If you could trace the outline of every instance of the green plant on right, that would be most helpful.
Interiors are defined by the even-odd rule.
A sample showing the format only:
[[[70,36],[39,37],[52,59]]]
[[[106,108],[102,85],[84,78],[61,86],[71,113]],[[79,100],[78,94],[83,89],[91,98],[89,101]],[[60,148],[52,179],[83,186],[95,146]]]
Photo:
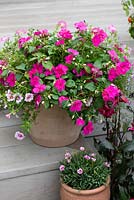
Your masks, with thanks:
[[[130,35],[134,40],[134,11],[133,13],[134,9],[134,0],[122,0],[123,11],[124,10],[126,14],[127,17],[128,15],[128,21],[130,26],[129,27],[129,31]]]

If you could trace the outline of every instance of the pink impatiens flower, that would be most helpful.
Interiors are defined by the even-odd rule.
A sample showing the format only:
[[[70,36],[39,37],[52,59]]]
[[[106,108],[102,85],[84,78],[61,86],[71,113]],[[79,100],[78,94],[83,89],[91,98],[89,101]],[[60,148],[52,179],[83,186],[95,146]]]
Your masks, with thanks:
[[[116,97],[118,97],[119,96],[121,92],[120,89],[116,88],[118,87],[112,84],[111,85],[104,89],[102,93],[103,100],[106,102],[110,101],[114,102]]]
[[[65,90],[66,81],[64,79],[60,78],[61,79],[57,79],[54,84],[54,86],[58,91],[59,92],[63,91],[64,90]]]
[[[14,87],[16,83],[16,77],[14,73],[12,72],[10,72],[6,78],[6,81],[10,87]]]
[[[49,35],[48,30],[46,29],[41,29],[43,30],[36,31],[35,30],[34,35],[44,37]]]
[[[67,24],[64,20],[60,20],[57,25],[61,28],[67,29],[65,28],[67,28]]]
[[[33,93],[36,93],[37,94],[44,91],[46,89],[46,85],[42,84],[39,83],[38,85],[37,83],[33,89]]]
[[[76,125],[79,126],[84,126],[85,125],[85,121],[80,117],[76,119]]]
[[[80,32],[87,31],[87,24],[83,21],[79,21],[81,22],[78,22],[74,24],[75,28],[79,30]]]
[[[40,78],[37,76],[35,76],[31,78],[30,81],[30,85],[36,87],[34,86],[40,83]]]
[[[25,136],[22,132],[18,131],[15,133],[15,138],[18,140],[22,140],[26,137]]]
[[[90,120],[87,125],[83,128],[82,134],[85,136],[86,136],[92,133],[94,129],[93,124]]]
[[[40,73],[39,74],[43,73],[43,69],[44,69],[43,65],[40,63],[37,63],[33,64],[33,69],[35,69],[36,73]]]
[[[39,104],[40,105],[42,98],[40,94],[36,96],[35,99],[36,108],[38,108]]]
[[[115,33],[116,31],[116,30],[115,26],[111,24],[111,25],[108,26],[108,28],[111,33]]]
[[[72,35],[70,31],[64,28],[60,30],[58,34],[58,36],[62,38],[63,39],[72,39]]]
[[[65,57],[65,61],[67,64],[71,64],[73,60],[74,56],[71,54],[66,56]]]
[[[114,62],[115,60],[115,62],[119,62],[119,59],[117,54],[115,50],[109,50],[108,53],[110,56],[112,61]]]
[[[27,37],[23,37],[18,40],[19,49],[20,48],[22,48],[26,42],[27,42],[32,38],[29,36]]]
[[[118,75],[118,76],[123,75],[124,75],[129,71],[131,67],[131,63],[129,61],[126,61],[122,62],[118,62],[116,65],[116,71]]]
[[[58,40],[55,42],[56,47],[57,46],[64,45],[65,41],[62,39]]]
[[[69,98],[64,96],[60,96],[58,100],[60,105],[61,105],[63,101],[65,101],[69,100]]]
[[[116,79],[118,75],[117,74],[116,68],[111,68],[108,72],[108,80],[112,82],[113,81]]]
[[[68,51],[68,52],[73,54],[75,56],[79,55],[79,52],[77,50],[69,48]]]
[[[73,112],[77,112],[81,111],[82,107],[82,102],[79,100],[75,100],[70,107],[70,111]]]
[[[92,42],[95,47],[97,47],[108,37],[106,33],[103,29],[97,28],[93,28],[92,31],[94,35],[92,39]]]
[[[56,78],[60,78],[61,76],[66,74],[68,70],[68,67],[62,64],[59,64],[59,65],[53,68],[54,73]]]

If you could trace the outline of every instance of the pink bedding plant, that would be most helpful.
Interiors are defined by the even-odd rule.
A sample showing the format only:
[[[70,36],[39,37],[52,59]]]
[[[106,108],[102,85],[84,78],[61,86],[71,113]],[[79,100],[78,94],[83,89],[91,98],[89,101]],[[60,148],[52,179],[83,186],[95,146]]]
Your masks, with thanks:
[[[62,21],[57,24],[56,29],[52,32],[50,32],[46,29],[37,30],[33,29],[23,32],[24,31],[17,31],[12,40],[8,39],[5,41],[4,45],[0,51],[0,88],[1,108],[7,108],[9,112],[6,116],[10,118],[21,111],[23,123],[22,127],[25,133],[29,132],[32,121],[34,120],[38,112],[38,108],[42,105],[47,109],[57,104],[68,112],[70,116],[76,125],[81,127],[81,132],[84,136],[88,136],[94,130],[93,123],[95,121],[99,114],[109,117],[116,113],[116,107],[122,102],[127,103],[127,100],[124,95],[126,82],[132,65],[128,59],[129,53],[129,48],[120,44],[117,38],[117,32],[114,26],[110,25],[106,31],[99,27],[88,26],[85,21],[81,21],[74,24],[75,30],[72,31],[67,28],[67,23]]]

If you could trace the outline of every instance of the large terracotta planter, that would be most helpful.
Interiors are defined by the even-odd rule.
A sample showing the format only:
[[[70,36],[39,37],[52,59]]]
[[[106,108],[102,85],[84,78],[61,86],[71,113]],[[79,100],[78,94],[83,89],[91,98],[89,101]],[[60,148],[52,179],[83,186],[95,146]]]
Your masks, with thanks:
[[[57,106],[54,107],[49,109],[44,109],[43,105],[40,109],[40,111],[35,121],[32,126],[30,134],[31,137],[34,142],[42,146],[51,147],[59,147],[68,145],[74,142],[78,139],[80,132],[80,128],[75,125],[74,124],[66,111],[61,108]]]
[[[106,185],[101,186],[98,188],[90,190],[77,190],[72,188],[65,184],[61,183],[60,196],[61,194],[61,200],[110,200],[110,180],[109,178],[106,184]]]

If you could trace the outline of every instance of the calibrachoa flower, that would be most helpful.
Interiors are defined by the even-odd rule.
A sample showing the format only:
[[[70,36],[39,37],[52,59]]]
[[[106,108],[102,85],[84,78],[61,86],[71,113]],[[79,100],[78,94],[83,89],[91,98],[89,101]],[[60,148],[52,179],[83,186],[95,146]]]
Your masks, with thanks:
[[[26,103],[27,102],[31,102],[33,100],[34,96],[32,93],[26,93],[25,98]]]
[[[79,175],[83,174],[83,169],[81,168],[80,167],[77,171],[77,172]]]
[[[25,136],[22,132],[18,131],[15,133],[15,138],[18,140],[22,140],[26,137]]]
[[[19,104],[21,101],[22,103],[23,97],[22,95],[18,93],[17,95],[16,93],[16,99],[15,99],[17,104]]]

